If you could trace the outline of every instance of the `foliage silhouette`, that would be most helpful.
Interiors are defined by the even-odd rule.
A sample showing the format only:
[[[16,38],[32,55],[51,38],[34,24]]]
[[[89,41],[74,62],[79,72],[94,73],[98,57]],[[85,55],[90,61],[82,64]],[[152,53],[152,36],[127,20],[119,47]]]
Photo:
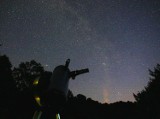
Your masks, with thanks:
[[[17,88],[22,91],[28,88],[32,87],[32,84],[36,77],[40,76],[44,71],[44,70],[40,63],[35,62],[37,61],[32,60],[29,62],[24,62],[20,63],[18,68],[14,68],[13,71],[13,77],[16,83]]]
[[[10,114],[11,114],[10,110],[13,110],[15,105],[15,103],[14,103],[16,99],[15,98],[16,91],[15,84],[12,77],[12,72],[11,68],[12,68],[11,62],[10,62],[8,57],[6,55],[2,55],[1,57],[0,55],[0,118],[10,118]]]
[[[151,77],[150,76],[150,81],[149,81],[147,86],[142,91],[135,95],[134,93],[134,96],[135,98],[139,107],[144,115],[145,116],[148,118],[150,118],[159,119],[160,117],[160,109],[159,111],[160,103],[160,66],[158,63],[157,65],[152,72],[152,70],[149,70],[149,73]]]

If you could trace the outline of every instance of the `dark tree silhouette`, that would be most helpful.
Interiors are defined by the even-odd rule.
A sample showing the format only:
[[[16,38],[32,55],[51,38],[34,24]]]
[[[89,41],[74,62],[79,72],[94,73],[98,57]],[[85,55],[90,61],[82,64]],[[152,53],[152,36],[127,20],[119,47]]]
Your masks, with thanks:
[[[149,81],[147,86],[142,91],[135,95],[134,93],[134,96],[135,98],[137,103],[141,110],[143,110],[143,111],[146,116],[146,113],[148,118],[160,119],[160,108],[159,110],[160,106],[160,64],[157,64],[157,65],[152,72],[152,70],[149,70],[149,73],[151,77],[150,76],[150,81]]]
[[[83,94],[78,94],[77,96],[77,100],[80,102],[86,102],[86,96],[82,95]]]
[[[8,57],[5,55],[1,56],[0,57],[0,77],[1,75],[0,79],[1,83],[0,84],[1,85],[0,88],[1,93],[4,91],[6,94],[6,90],[9,90],[8,86],[9,87],[13,84],[11,83],[12,81],[12,72],[11,68],[12,66],[10,62]]]
[[[5,119],[10,118],[10,116],[11,112],[8,110],[12,110],[14,106],[15,97],[16,91],[15,84],[12,77],[12,72],[11,67],[12,69],[12,64],[10,63],[9,58],[5,55],[2,56],[0,56],[0,118],[7,118]]]
[[[20,63],[18,68],[14,68],[13,71],[13,77],[16,83],[17,88],[22,91],[31,87],[32,84],[35,79],[36,78],[41,75],[44,71],[44,70],[40,63],[35,62],[37,61],[32,60],[29,62],[24,62]]]

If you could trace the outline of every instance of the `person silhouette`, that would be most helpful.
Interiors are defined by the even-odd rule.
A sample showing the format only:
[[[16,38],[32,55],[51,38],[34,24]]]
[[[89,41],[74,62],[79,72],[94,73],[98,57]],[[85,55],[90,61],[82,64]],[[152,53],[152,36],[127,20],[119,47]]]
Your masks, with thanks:
[[[47,90],[41,94],[39,96],[35,95],[35,99],[39,105],[40,106],[40,110],[37,112],[35,112],[34,117],[33,119],[47,119],[53,119],[53,115],[55,117],[54,115],[57,115],[56,118],[60,118],[59,114],[57,113],[59,112],[63,109],[67,101],[67,97],[68,91],[69,80],[70,78],[75,79],[75,78],[77,75],[89,72],[89,69],[85,69],[73,71],[71,72],[68,67],[69,67],[70,59],[67,59],[65,65],[60,65],[55,68],[50,79],[50,82]],[[34,84],[38,85],[38,81],[35,81]],[[43,115],[42,113],[43,111]]]

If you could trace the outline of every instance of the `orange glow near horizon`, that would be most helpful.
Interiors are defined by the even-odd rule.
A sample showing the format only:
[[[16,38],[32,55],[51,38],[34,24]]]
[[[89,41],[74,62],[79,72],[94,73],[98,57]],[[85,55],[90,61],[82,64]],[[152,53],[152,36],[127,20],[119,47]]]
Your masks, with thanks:
[[[103,99],[104,103],[109,103],[109,96],[108,92],[106,88],[103,88]]]

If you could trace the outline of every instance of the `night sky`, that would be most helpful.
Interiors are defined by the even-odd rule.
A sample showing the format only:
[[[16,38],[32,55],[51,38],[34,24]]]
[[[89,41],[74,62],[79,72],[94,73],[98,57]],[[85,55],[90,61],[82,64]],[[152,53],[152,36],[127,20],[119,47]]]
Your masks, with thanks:
[[[149,80],[149,75],[148,68],[152,69],[158,63],[160,63],[160,0],[0,0],[0,43],[3,44],[0,48],[0,53],[7,55],[14,66],[18,66],[19,62],[29,61],[33,59],[42,64],[46,70],[51,71],[58,65],[64,64],[67,58],[71,58],[70,69],[72,70],[84,68],[90,68],[90,73],[78,76],[75,80],[70,82],[70,88],[74,95],[82,94],[95,100],[102,102],[112,103],[118,101],[134,101],[133,93],[136,93],[144,88]]]

